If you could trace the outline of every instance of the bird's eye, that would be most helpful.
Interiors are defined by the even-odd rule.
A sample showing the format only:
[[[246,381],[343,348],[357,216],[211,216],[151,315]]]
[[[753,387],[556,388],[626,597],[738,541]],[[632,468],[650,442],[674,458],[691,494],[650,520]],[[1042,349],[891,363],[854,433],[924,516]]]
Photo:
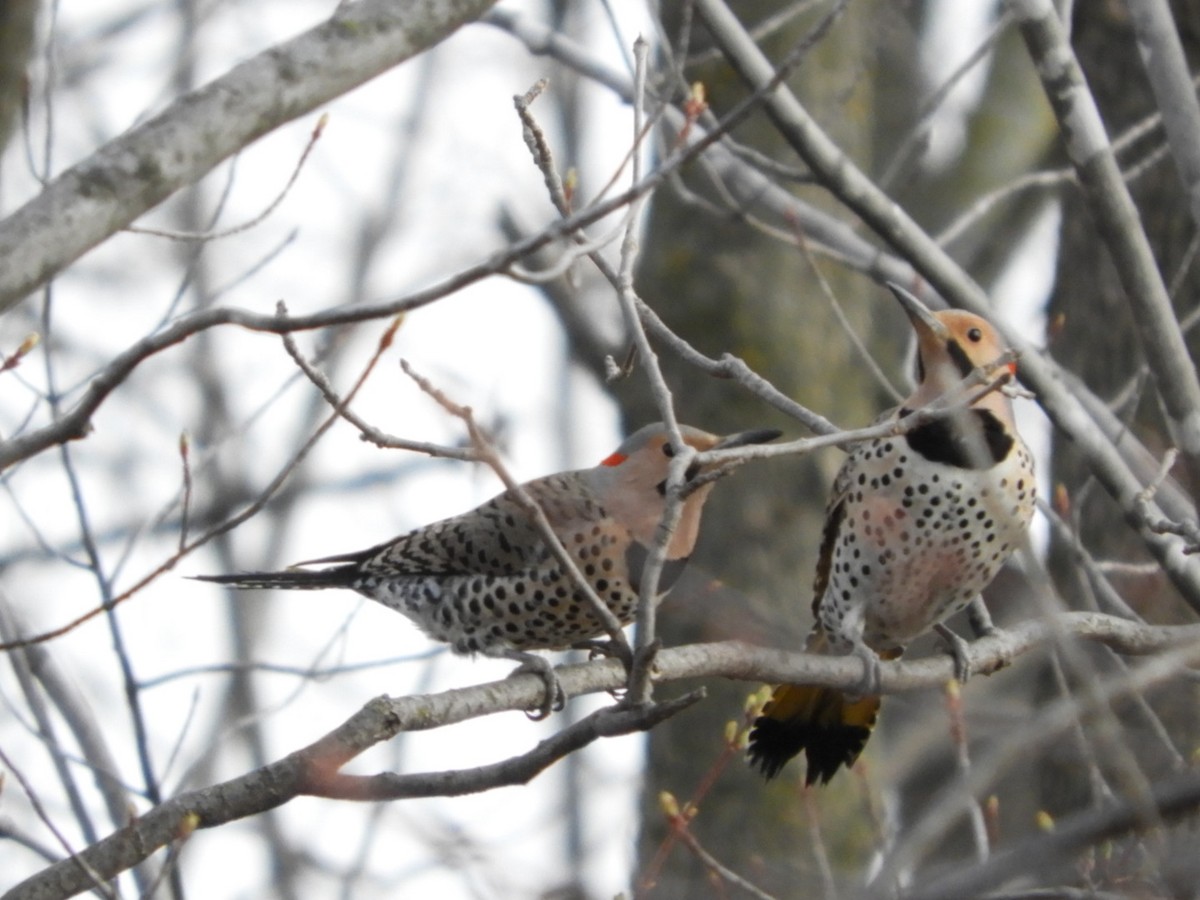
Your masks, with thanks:
[[[672,446],[669,441],[663,443],[662,450],[663,454],[668,458],[673,458],[675,454],[674,448]]]
[[[977,343],[982,340],[983,335],[981,330],[977,327],[973,327],[967,331],[967,336],[970,341],[974,343]]]

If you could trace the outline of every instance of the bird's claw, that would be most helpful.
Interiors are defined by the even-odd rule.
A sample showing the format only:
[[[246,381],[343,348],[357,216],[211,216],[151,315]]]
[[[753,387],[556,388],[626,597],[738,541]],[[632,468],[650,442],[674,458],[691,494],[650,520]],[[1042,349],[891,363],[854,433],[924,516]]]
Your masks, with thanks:
[[[602,658],[614,658],[620,660],[628,672],[631,665],[631,659],[627,645],[620,644],[610,639],[592,639],[571,644],[572,649],[587,651],[589,661]]]
[[[995,635],[1000,630],[994,625],[989,611],[983,601],[982,597],[977,595],[967,607],[968,622],[976,639]]]
[[[955,678],[961,684],[966,684],[972,674],[969,646],[968,642],[944,624],[935,624],[935,630],[945,643],[954,663]]]
[[[858,686],[851,692],[860,697],[877,696],[881,690],[881,678],[880,659],[876,652],[862,642],[857,642],[852,649],[852,654],[863,662],[863,675]]]
[[[535,674],[543,680],[545,687],[542,701],[536,708],[525,711],[526,716],[533,721],[543,721],[554,712],[561,711],[565,706],[568,696],[553,668],[548,661],[540,657],[531,656],[523,661],[508,677],[524,674]]]

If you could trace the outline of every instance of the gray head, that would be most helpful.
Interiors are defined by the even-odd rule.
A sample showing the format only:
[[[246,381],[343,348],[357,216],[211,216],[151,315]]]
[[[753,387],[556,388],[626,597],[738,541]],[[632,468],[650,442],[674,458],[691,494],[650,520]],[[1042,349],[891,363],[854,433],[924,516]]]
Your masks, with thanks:
[[[624,526],[643,544],[650,544],[665,509],[665,491],[671,460],[676,454],[665,424],[657,422],[645,426],[632,434],[594,469],[589,471],[593,485],[610,515]],[[690,556],[697,536],[702,508],[713,485],[710,481],[685,497],[682,517],[668,548],[667,558],[672,559]],[[720,437],[690,426],[680,425],[680,433],[685,443],[699,452],[768,442],[781,435],[778,430],[760,429]],[[693,465],[685,475],[690,480],[705,471],[703,467]]]

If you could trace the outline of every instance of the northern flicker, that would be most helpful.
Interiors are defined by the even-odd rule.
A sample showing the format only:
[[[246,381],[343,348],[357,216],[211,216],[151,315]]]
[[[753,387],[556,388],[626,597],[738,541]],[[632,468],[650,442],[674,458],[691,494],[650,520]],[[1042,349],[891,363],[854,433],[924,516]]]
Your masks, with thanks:
[[[1016,431],[1010,398],[997,389],[903,434],[858,443],[838,473],[829,501],[814,585],[814,625],[806,648],[821,653],[853,653],[865,662],[862,688],[853,694],[823,687],[784,684],[776,688],[750,733],[748,757],[769,779],[803,749],[807,760],[806,783],[828,782],[840,766],[851,766],[867,741],[879,710],[879,658],[895,659],[912,639],[935,628],[961,653],[961,641],[941,623],[967,606],[993,578],[1021,540],[1034,510],[1035,486],[1032,457]],[[908,315],[917,337],[917,389],[900,407],[885,416],[897,421],[955,390],[975,368],[997,365],[1006,349],[994,328],[986,320],[964,311],[931,312],[913,296],[895,285],[889,285]]]
[[[565,649],[603,634],[603,626],[566,570],[554,556],[531,512],[508,490],[471,511],[426,526],[365,550],[307,561],[283,571],[204,576],[199,579],[242,588],[351,589],[407,616],[430,638],[450,644],[455,652],[516,660],[547,681],[547,697],[541,711],[544,716],[561,698],[561,688],[547,660],[528,651]],[[523,484],[524,491],[542,509],[552,529],[600,599],[624,626],[635,618],[643,569],[665,509],[668,468],[676,450],[663,423],[641,427],[595,468],[553,474]],[[668,544],[658,588],[661,600],[694,549],[704,504],[715,482],[707,481],[686,495],[678,524]],[[688,426],[679,427],[684,441],[699,452],[773,441],[781,432],[758,429],[721,438]],[[688,482],[716,467],[693,465],[685,474]]]

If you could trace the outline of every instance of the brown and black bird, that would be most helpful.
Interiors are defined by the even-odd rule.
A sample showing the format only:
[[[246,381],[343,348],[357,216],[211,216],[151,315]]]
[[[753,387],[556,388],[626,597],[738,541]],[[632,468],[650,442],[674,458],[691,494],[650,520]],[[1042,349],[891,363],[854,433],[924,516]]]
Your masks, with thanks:
[[[516,660],[547,681],[547,712],[560,688],[547,660],[529,651],[566,649],[604,634],[603,626],[545,539],[532,513],[508,490],[471,511],[423,527],[364,550],[304,562],[283,571],[201,576],[203,580],[245,589],[266,588],[299,589],[347,588],[408,616],[430,638],[448,643],[455,652]],[[624,626],[636,616],[642,570],[665,510],[668,469],[675,452],[666,427],[658,422],[636,431],[596,467],[550,475],[523,484],[525,492],[543,511],[551,527],[595,593]],[[698,484],[684,499],[680,520],[666,548],[666,563],[658,585],[660,601],[694,549],[704,504],[715,482]],[[718,450],[774,440],[780,432],[760,429],[722,438],[688,426],[679,427],[684,441],[698,451]],[[687,481],[716,468],[714,464],[687,471]]]
[[[879,659],[898,658],[905,645],[967,606],[994,577],[1024,536],[1035,507],[1033,459],[1016,430],[1010,398],[997,389],[905,433],[858,443],[837,475],[829,501],[814,585],[814,625],[806,647],[817,653],[852,653],[864,661],[864,682],[857,693],[804,685],[779,685],[749,733],[749,761],[770,778],[802,750],[807,758],[806,783],[828,782],[840,766],[851,766],[865,746],[878,714]],[[998,364],[1006,349],[995,329],[983,318],[963,311],[932,312],[899,286],[889,285],[908,315],[917,337],[917,388],[890,417],[896,421],[954,391],[973,370]]]

